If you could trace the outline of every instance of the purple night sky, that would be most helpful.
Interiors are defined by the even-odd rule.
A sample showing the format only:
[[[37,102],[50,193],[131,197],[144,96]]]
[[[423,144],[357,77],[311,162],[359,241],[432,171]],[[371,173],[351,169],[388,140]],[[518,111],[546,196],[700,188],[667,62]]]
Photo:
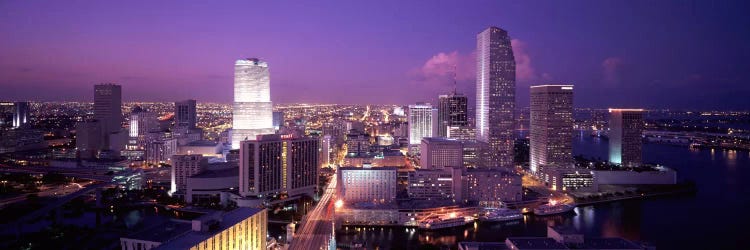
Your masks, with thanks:
[[[474,101],[475,35],[490,25],[508,30],[512,37],[518,68],[518,106],[528,106],[528,85],[557,83],[576,84],[576,107],[597,107],[696,108],[750,109],[750,4],[740,1],[356,1],[304,1],[278,4],[274,1],[26,1],[0,1],[0,100],[92,100],[94,83],[111,82],[123,84],[124,100],[167,101],[192,98],[202,101],[230,102],[232,98],[233,63],[238,58],[257,57],[269,62],[271,69],[272,101],[277,102],[362,103],[405,104],[436,99],[437,95],[452,90],[451,69],[456,63],[459,89]]]

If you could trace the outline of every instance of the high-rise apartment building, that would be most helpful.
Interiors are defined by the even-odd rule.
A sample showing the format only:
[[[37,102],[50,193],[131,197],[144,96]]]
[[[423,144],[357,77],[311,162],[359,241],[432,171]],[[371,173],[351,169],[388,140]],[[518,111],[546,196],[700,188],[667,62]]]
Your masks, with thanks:
[[[120,85],[110,84],[98,84],[94,86],[94,119],[99,120],[105,133],[115,133],[120,131],[122,127],[122,89]]]
[[[438,127],[437,136],[442,137],[447,137],[448,126],[464,126],[468,125],[467,112],[467,106],[468,100],[467,96],[454,92],[447,95],[439,95],[438,115],[437,118]]]
[[[572,148],[573,116],[573,85],[539,85],[530,87],[530,168],[535,174],[541,166],[552,168],[573,168]]]
[[[619,164],[623,166],[632,167],[642,164],[642,144],[643,122],[643,109],[609,109],[610,114],[609,149],[609,161],[615,164]]]
[[[439,137],[426,137],[422,139],[420,146],[420,167],[423,169],[442,169],[446,167],[459,167],[463,166],[463,145],[461,141]]]
[[[256,140],[241,141],[239,165],[240,188],[239,193],[243,196],[254,196],[258,197],[278,195],[284,193],[291,197],[298,196],[304,194],[311,196],[315,194],[318,176],[317,172],[319,161],[319,140],[315,138],[295,138],[289,135],[259,135]]]
[[[190,100],[179,101],[181,102],[175,102],[174,118],[175,122],[175,128],[193,129],[196,127],[197,119],[196,104],[196,100],[188,99]]]
[[[490,27],[477,35],[477,86],[476,115],[477,139],[489,143],[491,161],[498,166],[509,167],[513,166],[514,131],[515,87],[515,79],[516,67],[510,39],[508,32],[496,27]]]
[[[415,146],[421,143],[422,138],[427,137],[433,137],[434,118],[433,114],[437,113],[429,103],[418,103],[415,105],[409,105],[408,115],[409,137],[409,144]]]
[[[258,135],[276,133],[273,127],[272,108],[272,103],[270,99],[270,77],[268,64],[255,58],[237,60],[235,64],[234,85],[233,124],[231,135],[231,144],[233,149],[239,149],[241,140],[253,140]]]
[[[206,158],[199,154],[191,154],[189,155],[173,155],[172,158],[171,181],[171,192],[175,192],[179,190],[185,191],[187,187],[187,182],[188,178],[205,170],[208,163]]]

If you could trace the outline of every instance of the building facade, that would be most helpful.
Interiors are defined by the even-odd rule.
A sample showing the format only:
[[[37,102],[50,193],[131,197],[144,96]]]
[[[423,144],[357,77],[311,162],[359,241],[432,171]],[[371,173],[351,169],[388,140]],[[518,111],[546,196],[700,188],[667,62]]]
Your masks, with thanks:
[[[642,145],[643,123],[643,109],[609,109],[610,114],[609,149],[609,160],[611,163],[629,167],[639,166],[642,162]]]
[[[420,167],[424,169],[440,169],[447,167],[463,166],[463,145],[461,141],[437,137],[426,137],[421,140],[420,149]]]
[[[121,108],[122,106],[122,89],[120,85],[110,84],[98,84],[94,86],[94,119],[100,121],[102,128],[105,133],[113,133],[121,131],[123,117]]]
[[[440,169],[418,169],[414,171],[410,171],[408,175],[408,180],[407,189],[409,198],[423,200],[445,200],[462,201],[462,166]]]
[[[338,171],[337,181],[338,195],[348,204],[365,202],[372,203],[391,203],[395,201],[397,190],[397,169],[393,167],[360,168],[356,167],[341,167]]]
[[[434,124],[433,117],[433,113],[437,113],[429,103],[418,103],[415,105],[409,105],[408,114],[409,138],[409,145],[419,145],[424,137],[433,137],[433,128]]]
[[[447,137],[448,133],[448,127],[453,126],[468,126],[467,107],[468,100],[467,96],[454,92],[447,95],[439,95],[438,115],[437,117],[438,127],[437,136],[442,137]]]
[[[197,115],[196,100],[190,99],[182,101],[178,102],[175,102],[175,108],[174,112],[175,128],[192,129],[196,128],[197,119]]]
[[[498,207],[504,202],[512,202],[521,201],[523,192],[521,184],[522,184],[521,176],[513,172],[503,169],[468,169],[465,174],[463,187],[465,195],[464,199],[478,202],[480,206]]]
[[[319,140],[315,138],[294,138],[289,135],[259,135],[256,140],[242,141],[239,156],[240,195],[247,196],[263,197],[284,194],[290,197],[305,194],[311,196],[315,195],[317,184],[317,172],[319,160]]]
[[[208,163],[206,158],[201,155],[197,154],[190,155],[175,155],[172,157],[171,180],[171,192],[173,193],[179,191],[185,191],[187,187],[187,182],[188,178],[203,171]]]
[[[274,133],[272,113],[272,104],[270,98],[270,77],[268,64],[255,58],[237,60],[235,64],[234,85],[233,124],[231,135],[231,144],[233,149],[239,149],[241,141],[250,139],[254,139],[257,135]]]
[[[498,166],[507,167],[513,167],[514,129],[515,95],[515,79],[516,67],[510,39],[508,32],[496,27],[490,27],[477,35],[477,87],[476,114],[477,140],[488,142],[491,150],[492,162]]]
[[[347,143],[347,155],[354,155],[365,154],[369,152],[371,147],[371,139],[370,135],[360,131],[356,130],[351,130],[349,134],[347,134],[346,145]]]
[[[13,128],[20,128],[25,126],[30,122],[29,118],[29,103],[27,102],[15,102],[13,106]]]
[[[531,171],[535,173],[539,170],[539,166],[555,167],[560,168],[573,168],[572,148],[573,116],[573,85],[539,85],[537,86],[531,86],[530,111],[530,165]]]

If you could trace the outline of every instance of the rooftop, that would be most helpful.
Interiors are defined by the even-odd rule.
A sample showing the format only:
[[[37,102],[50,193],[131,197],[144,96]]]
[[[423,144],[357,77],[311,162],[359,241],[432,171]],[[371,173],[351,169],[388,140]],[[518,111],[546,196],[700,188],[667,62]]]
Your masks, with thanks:
[[[361,167],[348,166],[344,167],[339,167],[339,170],[381,170],[385,171],[390,170],[396,170],[399,168],[395,167]]]
[[[158,249],[188,249],[207,239],[220,232],[225,230],[234,225],[262,211],[264,209],[240,207],[222,215],[222,219],[217,228],[208,232],[191,231],[170,241],[168,241],[158,247]],[[202,217],[198,219],[205,218]]]
[[[185,146],[209,146],[214,147],[218,145],[218,143],[213,141],[201,140],[197,141],[193,141],[186,144]]]
[[[172,220],[154,225],[144,230],[128,236],[122,238],[135,239],[154,242],[161,242],[171,240],[192,230],[192,225],[184,221],[170,221]]]
[[[219,178],[228,177],[239,176],[239,170],[238,166],[233,168],[229,168],[212,170],[206,170],[198,174],[192,176],[189,178]]]
[[[472,250],[503,250],[508,249],[506,245],[504,243],[500,242],[460,242],[458,243],[459,249]]]
[[[586,249],[642,249],[641,247],[634,243],[630,241],[626,240],[622,238],[586,238],[581,248]]]
[[[506,240],[510,242],[519,250],[528,249],[570,249],[563,244],[558,242],[551,238],[529,237],[511,237]]]

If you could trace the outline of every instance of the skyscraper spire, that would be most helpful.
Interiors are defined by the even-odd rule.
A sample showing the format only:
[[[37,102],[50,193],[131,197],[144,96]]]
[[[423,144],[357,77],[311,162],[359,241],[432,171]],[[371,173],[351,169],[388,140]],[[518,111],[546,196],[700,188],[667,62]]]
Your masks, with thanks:
[[[457,67],[455,63],[453,66],[453,81],[454,85],[453,94],[456,95],[457,93]]]

